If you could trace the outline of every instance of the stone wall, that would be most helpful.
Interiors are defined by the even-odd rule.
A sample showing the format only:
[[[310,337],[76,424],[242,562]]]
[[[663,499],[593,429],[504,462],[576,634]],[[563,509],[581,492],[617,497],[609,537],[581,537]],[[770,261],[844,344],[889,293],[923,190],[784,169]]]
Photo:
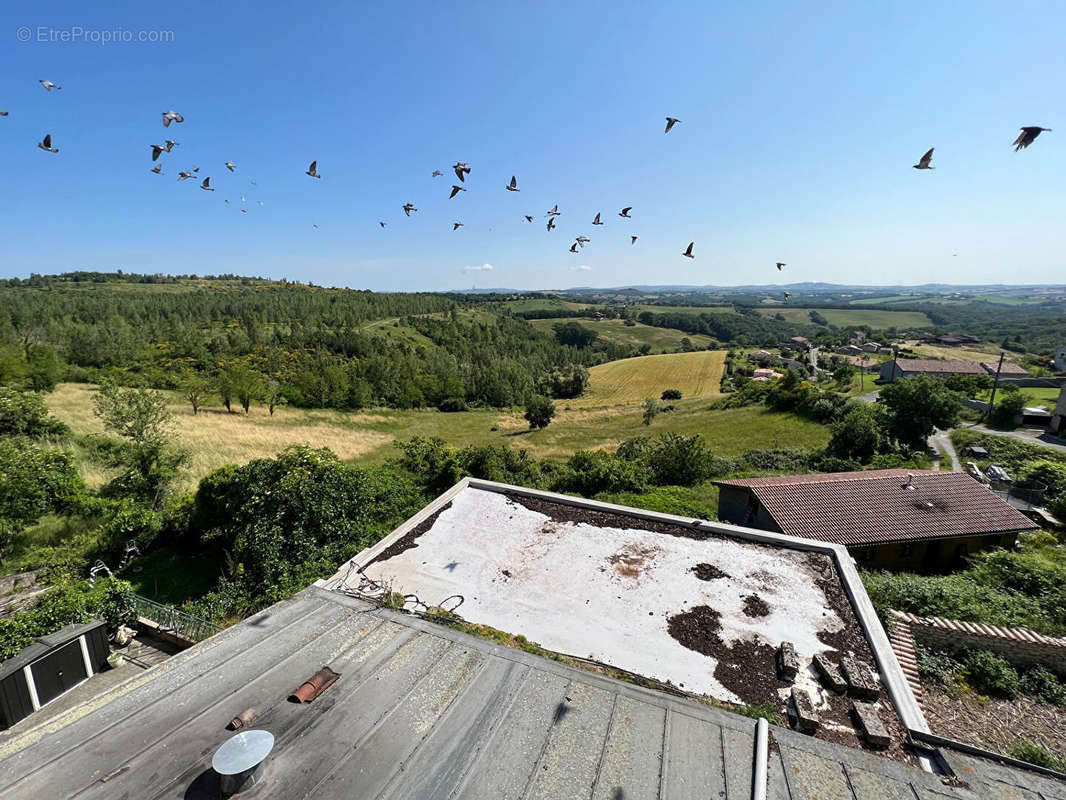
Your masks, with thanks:
[[[902,624],[908,627],[916,642],[925,646],[951,652],[967,649],[978,649],[996,652],[1012,663],[1018,665],[1042,665],[1066,676],[1066,638],[1048,637],[1024,628],[1006,628],[978,623],[922,617],[904,612],[893,611],[893,625]]]

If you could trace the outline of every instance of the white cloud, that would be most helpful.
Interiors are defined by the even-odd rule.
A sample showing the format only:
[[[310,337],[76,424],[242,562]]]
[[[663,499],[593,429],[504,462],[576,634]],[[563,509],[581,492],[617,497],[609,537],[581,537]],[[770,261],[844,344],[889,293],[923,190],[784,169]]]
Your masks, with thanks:
[[[579,266],[574,266],[570,267],[570,271],[592,271],[592,267],[588,265],[581,265]]]
[[[494,265],[487,263],[479,266],[467,266],[463,268],[463,271],[469,273],[469,272],[490,271],[494,269]]]

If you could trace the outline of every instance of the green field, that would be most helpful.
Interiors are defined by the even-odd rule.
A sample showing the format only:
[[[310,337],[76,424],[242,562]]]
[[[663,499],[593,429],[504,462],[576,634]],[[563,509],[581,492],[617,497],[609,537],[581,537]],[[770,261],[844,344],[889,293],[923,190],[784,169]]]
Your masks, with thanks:
[[[890,296],[868,297],[850,301],[849,305],[855,306],[887,304],[910,301],[918,302],[924,299],[918,296],[912,295],[892,295]]]
[[[280,408],[271,417],[263,407],[253,406],[248,416],[211,406],[195,417],[176,392],[169,395],[175,419],[174,437],[191,455],[178,488],[191,491],[203,476],[225,464],[272,456],[293,443],[329,448],[352,463],[378,463],[398,453],[392,443],[418,435],[442,438],[455,445],[508,443],[528,449],[535,457],[565,458],[578,449],[609,449],[634,436],[672,432],[703,435],[715,452],[726,457],[765,447],[814,448],[824,446],[830,435],[826,427],[794,415],[771,412],[762,406],[728,410],[708,410],[708,398],[717,393],[723,353],[707,352],[628,359],[593,369],[593,392],[589,398],[556,402],[558,414],[546,430],[530,431],[520,409],[444,413],[434,410],[377,410],[350,412]],[[61,384],[47,399],[51,412],[80,435],[104,431],[92,412],[93,385]],[[649,428],[642,424],[641,398],[675,386],[688,394],[673,411],[661,414]],[[108,470],[91,462],[87,453],[75,447],[80,469],[90,486],[98,487],[110,477]]]
[[[690,314],[713,313],[736,313],[732,305],[690,306],[656,305],[639,304],[637,305],[628,306],[628,309],[640,313],[646,311],[654,313],[683,313]]]
[[[639,323],[634,326],[626,326],[623,320],[617,319],[592,320],[584,319],[550,318],[529,321],[537,328],[550,333],[553,324],[576,321],[585,327],[595,330],[601,339],[618,345],[639,347],[645,344],[651,346],[653,353],[672,352],[680,348],[682,339],[687,337],[695,347],[705,347],[713,341],[710,337],[700,334],[688,334],[674,329],[660,328],[644,325]]]
[[[829,324],[839,327],[847,327],[867,325],[875,329],[883,329],[891,327],[903,328],[930,327],[934,324],[923,312],[911,311],[893,311],[840,308],[820,308],[815,310],[827,319]],[[797,324],[811,324],[809,313],[812,309],[777,306],[769,308],[758,308],[759,313],[764,316],[773,317],[780,313],[787,321]]]

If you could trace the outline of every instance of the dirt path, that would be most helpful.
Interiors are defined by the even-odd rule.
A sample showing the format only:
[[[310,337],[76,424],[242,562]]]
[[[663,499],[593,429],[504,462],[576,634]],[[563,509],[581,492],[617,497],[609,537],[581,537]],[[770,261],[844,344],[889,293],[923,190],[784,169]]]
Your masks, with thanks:
[[[948,458],[950,466],[950,470],[955,472],[962,471],[961,463],[956,451],[950,438],[951,431],[944,431],[936,429],[933,434],[929,439],[929,445],[935,449],[938,454],[945,454]],[[941,469],[944,467],[941,462]]]

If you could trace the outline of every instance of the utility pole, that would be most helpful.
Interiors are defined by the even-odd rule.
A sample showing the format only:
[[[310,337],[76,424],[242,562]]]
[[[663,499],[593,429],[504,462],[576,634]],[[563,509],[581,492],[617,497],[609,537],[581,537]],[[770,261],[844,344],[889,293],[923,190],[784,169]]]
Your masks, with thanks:
[[[985,414],[989,419],[994,407],[994,403],[1002,366],[1004,359],[1005,353],[1001,351],[1001,353],[996,373],[993,387],[991,392],[988,411]]]

